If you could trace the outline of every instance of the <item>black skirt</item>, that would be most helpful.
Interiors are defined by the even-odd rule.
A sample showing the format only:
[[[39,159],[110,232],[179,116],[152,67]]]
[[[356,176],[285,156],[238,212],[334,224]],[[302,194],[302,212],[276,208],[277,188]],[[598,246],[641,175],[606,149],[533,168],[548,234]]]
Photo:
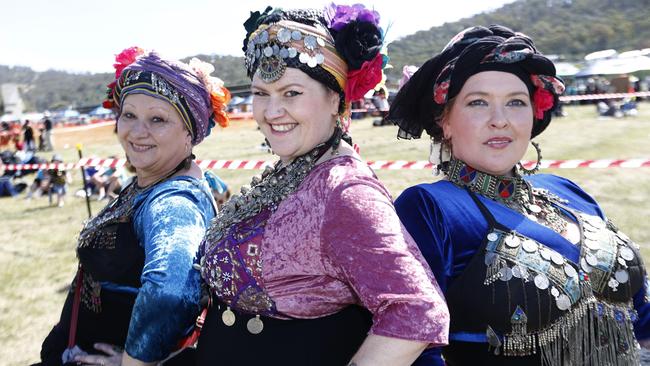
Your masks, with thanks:
[[[241,366],[252,365],[309,365],[314,366],[323,365],[334,366],[347,364],[365,339],[372,324],[372,316],[366,309],[356,306],[350,306],[335,314],[317,319],[303,319],[281,320],[265,317],[261,317],[264,327],[261,333],[253,334],[248,331],[246,325],[252,315],[236,313],[236,320],[234,326],[226,326],[220,317],[225,306],[213,305],[209,310],[198,342],[197,353],[197,365]]]

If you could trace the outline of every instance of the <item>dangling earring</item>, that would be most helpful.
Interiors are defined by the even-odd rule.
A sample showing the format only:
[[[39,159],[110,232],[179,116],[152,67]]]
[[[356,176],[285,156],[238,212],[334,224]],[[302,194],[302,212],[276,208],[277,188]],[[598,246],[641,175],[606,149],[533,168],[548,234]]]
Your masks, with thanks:
[[[539,144],[531,140],[531,145],[535,148],[537,156],[537,160],[535,166],[531,169],[526,169],[520,161],[518,164],[519,168],[522,172],[523,174],[527,175],[531,175],[536,173],[539,169],[541,165],[542,156],[541,153],[541,149],[539,146]]]
[[[340,146],[341,137],[343,136],[343,131],[342,124],[340,118],[341,117],[337,115],[335,124],[335,128],[334,133],[337,137],[332,142],[332,155],[336,156],[339,155],[338,147]]]
[[[429,157],[429,162],[433,164],[433,174],[436,176],[441,174],[445,172],[446,163],[450,162],[451,156],[451,151],[450,144],[449,140],[444,138],[438,142],[431,136],[430,152]]]
[[[266,147],[267,152],[273,155],[274,154],[272,148],[268,139],[266,137],[264,140],[264,143]]]

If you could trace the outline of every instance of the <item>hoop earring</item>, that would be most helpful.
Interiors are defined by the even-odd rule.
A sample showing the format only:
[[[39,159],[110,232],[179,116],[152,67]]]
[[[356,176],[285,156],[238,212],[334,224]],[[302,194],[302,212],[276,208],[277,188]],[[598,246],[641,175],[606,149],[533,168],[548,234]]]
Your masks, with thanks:
[[[542,156],[541,151],[539,144],[531,140],[531,145],[535,148],[537,156],[537,158],[536,163],[534,167],[530,169],[526,169],[520,161],[518,164],[519,168],[522,172],[522,173],[526,175],[530,175],[534,174],[539,171],[539,169],[541,165]]]

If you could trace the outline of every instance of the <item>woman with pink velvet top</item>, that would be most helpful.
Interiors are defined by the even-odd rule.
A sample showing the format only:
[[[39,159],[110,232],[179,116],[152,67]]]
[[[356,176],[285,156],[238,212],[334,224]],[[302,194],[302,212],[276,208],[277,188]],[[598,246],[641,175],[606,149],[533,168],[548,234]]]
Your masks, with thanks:
[[[389,193],[352,147],[344,121],[349,114],[349,101],[357,99],[380,82],[386,57],[380,53],[383,35],[378,25],[380,15],[359,5],[350,7],[333,5],[323,12],[314,10],[267,10],[263,13],[255,12],[245,24],[248,34],[245,41],[246,65],[252,84],[254,117],[274,152],[280,159],[229,201],[213,221],[200,250],[202,276],[209,290],[211,300],[198,345],[199,365],[410,365],[426,347],[447,344],[448,311],[437,284],[413,241],[398,219]]]

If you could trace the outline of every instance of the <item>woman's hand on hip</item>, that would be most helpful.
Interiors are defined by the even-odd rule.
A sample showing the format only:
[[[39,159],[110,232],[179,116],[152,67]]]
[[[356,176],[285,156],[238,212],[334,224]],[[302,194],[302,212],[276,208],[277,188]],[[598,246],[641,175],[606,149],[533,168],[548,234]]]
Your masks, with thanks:
[[[105,353],[105,355],[92,355],[76,356],[74,360],[78,363],[82,365],[116,366],[122,366],[122,359],[124,351],[121,347],[104,343],[95,343],[94,348],[100,351]]]

